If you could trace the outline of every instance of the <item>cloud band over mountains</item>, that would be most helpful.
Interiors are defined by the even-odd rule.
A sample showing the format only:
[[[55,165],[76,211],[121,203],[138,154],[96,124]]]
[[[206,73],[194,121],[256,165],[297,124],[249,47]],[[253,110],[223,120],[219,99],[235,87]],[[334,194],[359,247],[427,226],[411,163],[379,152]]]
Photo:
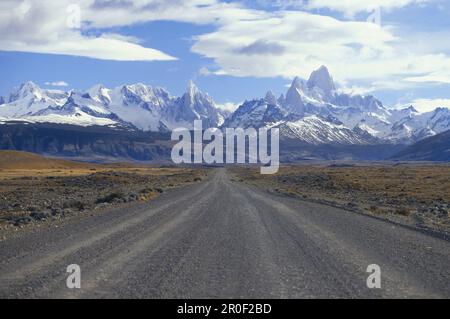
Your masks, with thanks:
[[[212,25],[215,29],[193,37],[192,52],[210,59],[216,66],[211,74],[241,77],[277,77],[290,78],[295,75],[306,76],[311,69],[323,64],[329,65],[339,82],[356,81],[366,82],[369,87],[392,89],[410,87],[425,83],[432,85],[450,82],[450,52],[444,51],[434,36],[420,35],[422,47],[427,47],[426,51],[405,44],[405,39],[398,35],[397,29],[389,25],[380,26],[369,22],[330,15],[318,14],[316,9],[325,8],[332,11],[341,12],[348,16],[367,11],[376,6],[390,10],[415,5],[433,5],[434,0],[380,0],[366,1],[356,0],[340,1],[318,0],[309,1],[281,0],[271,2],[270,9],[267,1],[259,0],[259,6],[252,6],[245,2],[222,2],[218,0],[134,0],[80,0],[74,3],[79,7],[80,28],[69,26],[70,19],[76,19],[75,12],[68,9],[74,2],[70,0],[33,1],[29,0],[5,0],[0,3],[0,50],[81,56],[97,59],[121,61],[172,61],[181,58],[160,49],[146,46],[139,39],[121,34],[121,28],[156,21],[182,22],[199,25]],[[414,43],[415,34],[408,34],[408,42]]]

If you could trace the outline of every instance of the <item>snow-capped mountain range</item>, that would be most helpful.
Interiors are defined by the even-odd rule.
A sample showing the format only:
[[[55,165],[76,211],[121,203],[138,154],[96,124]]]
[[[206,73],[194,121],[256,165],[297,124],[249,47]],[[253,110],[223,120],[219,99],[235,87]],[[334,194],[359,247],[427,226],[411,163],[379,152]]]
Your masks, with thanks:
[[[372,96],[352,95],[338,92],[327,67],[323,66],[312,73],[308,81],[295,78],[286,95],[276,98],[271,91],[262,99],[247,101],[234,112],[226,121],[224,126],[231,127],[279,127],[282,138],[297,139],[310,144],[327,144],[331,143],[350,144],[365,144],[396,143],[408,144],[445,131],[450,129],[450,110],[446,108],[439,108],[429,113],[420,113],[412,106],[402,109],[387,109],[379,100]]]
[[[7,97],[0,97],[0,123],[12,122],[69,124],[83,126],[97,126],[124,127],[137,130],[164,132],[180,127],[192,127],[194,120],[202,120],[205,127],[279,127],[282,138],[301,141],[310,144],[328,144],[332,143],[365,145],[387,143],[409,144],[440,133],[450,129],[450,109],[440,108],[428,113],[419,113],[413,106],[403,109],[389,109],[373,96],[352,95],[339,92],[327,68],[323,66],[311,74],[307,82],[296,77],[286,94],[277,98],[271,91],[263,98],[244,102],[234,113],[228,114],[219,108],[209,95],[200,91],[191,81],[186,92],[182,97],[175,97],[162,88],[147,86],[143,84],[125,85],[112,89],[98,85],[84,92],[72,91],[68,92],[42,89],[32,82],[25,83],[15,90]]]
[[[210,96],[202,92],[190,81],[187,92],[181,97],[173,97],[164,88],[154,88],[143,84],[125,85],[110,90],[102,85],[96,85],[85,92],[46,90],[42,89],[31,81],[23,84],[6,98],[0,106],[0,122],[58,123],[85,126],[118,126],[145,131],[163,132],[179,127],[192,127],[194,120],[203,120],[205,127],[217,127],[224,123],[224,117]]]

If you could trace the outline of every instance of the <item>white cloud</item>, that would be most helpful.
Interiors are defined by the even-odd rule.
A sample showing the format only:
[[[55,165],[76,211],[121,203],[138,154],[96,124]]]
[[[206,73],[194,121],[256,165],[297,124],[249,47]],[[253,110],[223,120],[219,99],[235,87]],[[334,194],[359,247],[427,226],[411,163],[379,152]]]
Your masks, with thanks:
[[[429,0],[337,0],[310,0],[306,2],[305,7],[309,9],[315,9],[326,8],[337,11],[345,13],[346,15],[353,16],[357,13],[362,12],[370,12],[378,8],[389,10],[397,9],[413,4],[418,4],[423,3]]]
[[[440,72],[433,72],[433,73],[421,76],[411,77],[404,78],[406,82],[419,83],[424,83],[428,82],[431,83],[446,84],[450,84],[450,78],[447,74],[443,74]]]
[[[158,50],[145,47],[139,44],[136,39],[116,34],[105,33],[98,35],[88,35],[92,25],[96,25],[93,18],[101,16],[95,14],[93,7],[95,0],[78,0],[80,11],[68,10],[74,1],[68,0],[54,0],[42,1],[22,0],[18,1],[12,0],[3,0],[0,4],[0,50],[70,55],[110,60],[127,61],[163,61],[174,60],[175,58]],[[75,28],[78,15],[81,19],[82,30]],[[112,0],[103,2],[111,4],[121,2]],[[110,15],[110,19],[114,20]]]
[[[243,103],[236,103],[228,102],[226,103],[220,104],[216,104],[216,107],[221,110],[232,113],[233,112]]]
[[[399,108],[412,105],[420,112],[430,112],[440,107],[443,108],[449,108],[450,110],[450,99],[416,99],[408,103],[402,103],[397,105],[396,107]]]
[[[220,23],[216,31],[196,37],[192,51],[214,60],[220,69],[214,73],[242,77],[250,76],[257,77],[277,77],[292,78],[297,75],[306,78],[312,70],[322,65],[327,65],[338,82],[359,81],[370,82],[369,87],[393,89],[416,86],[417,82],[430,83],[450,81],[450,57],[438,50],[432,51],[433,42],[427,52],[416,50],[414,46],[407,44],[395,34],[395,29],[388,26],[381,27],[372,23],[340,20],[336,18],[299,11],[263,11],[252,19],[237,19],[224,23]]]
[[[215,25],[216,31],[199,35],[193,39],[192,51],[213,60],[215,65],[209,68],[202,68],[198,74],[205,76],[212,74],[238,76],[291,78],[295,76],[307,77],[312,70],[324,64],[330,68],[335,79],[342,83],[364,81],[364,86],[372,89],[387,88],[396,89],[414,86],[421,84],[450,83],[450,57],[445,52],[445,37],[422,35],[420,42],[412,42],[415,36],[408,34],[408,43],[393,27],[377,25],[365,22],[348,21],[288,8],[324,7],[348,14],[367,10],[368,6],[380,6],[387,9],[399,8],[414,3],[422,3],[424,0],[313,0],[309,1],[281,0],[274,1],[279,10],[267,10],[249,9],[242,4],[215,0],[77,0],[81,10],[81,30],[67,27],[67,7],[73,0],[49,0],[45,1],[21,0],[19,6],[16,0],[1,0],[0,5],[0,50],[62,54],[121,61],[161,61],[174,60],[172,56],[156,49],[143,46],[138,39],[114,33],[101,32],[102,28],[128,26],[139,23],[162,20]]]
[[[422,4],[434,0],[251,0],[261,6],[266,7],[272,7],[284,9],[303,9],[309,10],[326,8],[335,11],[343,13],[347,16],[353,17],[356,14],[362,12],[371,12],[378,8],[390,11],[396,9],[402,8],[412,4]],[[250,0],[246,2],[251,2]]]
[[[55,82],[45,82],[45,85],[49,86],[62,87],[66,87],[70,85],[66,82],[64,81],[57,81]]]
[[[372,24],[353,22],[344,22],[328,17],[301,12],[287,12],[266,13],[261,18],[249,20],[237,20],[219,27],[217,31],[211,33],[198,36],[192,50],[213,59],[222,69],[224,74],[239,76],[253,76],[266,77],[277,76],[292,77],[298,75],[307,76],[311,70],[322,64],[333,66],[330,60],[340,60],[344,56],[353,57],[355,49],[350,46],[356,43],[362,48],[356,50],[376,52],[387,47],[385,43],[393,38],[390,33]],[[251,47],[255,49],[262,48],[254,43],[271,43],[271,46],[277,46],[276,54],[262,50],[258,53],[253,51],[252,55],[242,52],[247,48]],[[366,37],[369,32],[372,37]]]
[[[83,0],[90,4],[85,12],[85,19],[91,23],[91,27],[103,28],[108,27],[126,26],[137,23],[152,21],[170,21],[187,22],[197,24],[225,23],[239,19],[252,19],[262,15],[262,11],[248,9],[237,3],[223,2],[219,0],[115,0]]]
[[[345,87],[338,89],[338,92],[347,94],[352,95],[366,95],[371,93],[375,91],[376,89],[377,88],[373,87],[353,86],[355,85],[349,87]]]
[[[204,76],[206,77],[214,74],[214,72],[210,70],[206,67],[201,67],[203,68],[200,68],[198,72],[200,76]]]
[[[138,39],[122,36],[124,35],[98,32],[102,29],[126,26],[152,21],[174,21],[198,24],[225,23],[239,19],[251,19],[264,13],[259,11],[247,9],[236,3],[223,3],[218,0],[80,0],[48,0],[44,1],[26,0],[1,0],[0,5],[0,50],[71,55],[110,60],[127,61],[168,61],[176,59],[168,54],[152,48],[147,48],[140,44]],[[79,7],[79,16],[77,10],[73,10],[74,4]],[[78,19],[80,23],[80,28],[76,28]]]

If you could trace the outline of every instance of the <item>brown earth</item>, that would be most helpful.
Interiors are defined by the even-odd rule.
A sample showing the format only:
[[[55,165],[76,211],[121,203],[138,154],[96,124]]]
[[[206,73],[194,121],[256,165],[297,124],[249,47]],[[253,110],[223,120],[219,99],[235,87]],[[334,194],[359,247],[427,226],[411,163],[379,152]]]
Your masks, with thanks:
[[[47,158],[37,155],[28,153],[8,151],[1,151],[0,156],[0,241],[3,237],[2,232],[14,231],[18,229],[30,227],[43,222],[49,222],[81,214],[85,214],[115,206],[150,201],[169,189],[200,182],[207,177],[208,173],[207,169],[175,168],[128,164],[124,163],[112,164],[94,164]]]
[[[322,202],[412,225],[446,231],[450,231],[450,165],[427,165],[423,164],[399,165],[376,164],[374,165],[346,165],[340,166],[328,165],[301,165],[282,167],[276,175],[261,175],[257,168],[241,168],[233,169],[237,180],[257,185],[275,193],[302,198],[306,200]]]
[[[35,154],[26,152],[14,151],[0,151],[0,170],[9,170],[46,169],[57,169],[80,168],[91,168],[97,165],[78,162],[74,162],[60,159],[48,158]]]

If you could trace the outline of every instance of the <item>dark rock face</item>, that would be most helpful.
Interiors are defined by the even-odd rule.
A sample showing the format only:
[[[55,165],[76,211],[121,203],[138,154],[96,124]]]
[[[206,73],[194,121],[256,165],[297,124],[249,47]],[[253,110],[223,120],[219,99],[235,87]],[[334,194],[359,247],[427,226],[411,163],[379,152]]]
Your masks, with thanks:
[[[26,151],[41,154],[77,158],[88,160],[126,160],[149,161],[162,161],[170,159],[171,146],[167,142],[170,138],[170,134],[122,130],[103,127],[83,127],[53,124],[9,124],[0,126],[0,150],[11,150]]]
[[[299,143],[294,140],[282,140],[280,143],[280,161],[283,163],[292,163],[315,160],[369,160],[371,161],[386,160],[390,158],[400,150],[405,149],[404,145],[381,144],[377,145],[350,145],[334,144],[314,145],[303,143]]]
[[[32,212],[30,215],[31,218],[35,220],[44,220],[51,217],[52,215],[52,213],[47,211],[43,212]]]
[[[450,131],[448,131],[443,133],[423,140],[407,148],[393,157],[393,159],[399,160],[420,161],[441,161],[446,162],[450,161]]]
[[[83,127],[53,124],[27,124],[14,124],[0,125],[0,150],[11,150],[26,151],[51,156],[70,158],[85,161],[99,162],[124,161],[148,161],[162,163],[171,162],[171,154],[172,144],[169,133],[156,133],[122,130],[103,127]],[[340,160],[383,160],[391,157],[404,147],[400,145],[341,145],[337,144],[323,145],[311,145],[297,140],[283,139],[280,146],[281,163],[289,163],[315,159]],[[274,120],[280,116],[279,107],[269,105],[260,116],[264,118],[270,117]]]

